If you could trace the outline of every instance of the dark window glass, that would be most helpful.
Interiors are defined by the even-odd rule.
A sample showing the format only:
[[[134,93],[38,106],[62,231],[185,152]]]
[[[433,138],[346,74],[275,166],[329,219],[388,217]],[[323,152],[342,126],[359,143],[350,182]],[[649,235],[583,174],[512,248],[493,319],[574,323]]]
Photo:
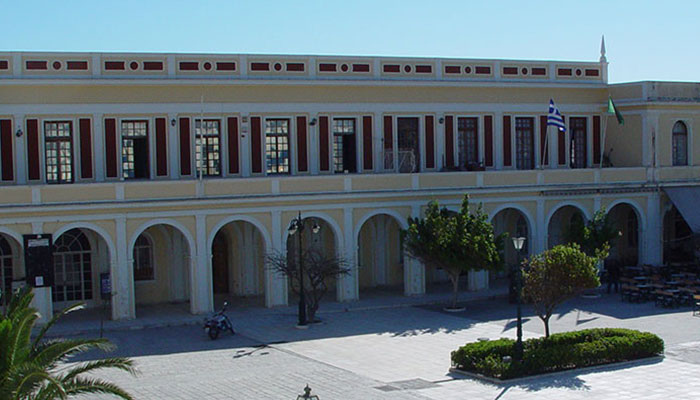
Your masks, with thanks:
[[[532,169],[534,168],[534,122],[533,118],[516,118],[516,168],[521,170]]]
[[[44,126],[45,136],[45,157],[46,175],[47,183],[69,183],[73,182],[73,166],[72,143],[72,123],[68,121],[57,121],[55,122],[45,122]]]
[[[265,127],[265,134],[266,140],[265,146],[267,174],[289,174],[289,119],[267,119]]]
[[[352,173],[356,172],[356,150],[355,119],[333,119],[333,158],[334,172],[339,173],[349,172]]]
[[[122,121],[121,126],[122,148],[122,173],[124,179],[147,179],[150,177],[149,168],[149,154],[148,131],[148,125],[147,121]]]
[[[220,120],[203,120],[203,126],[201,120],[195,120],[195,153],[197,173],[201,170],[204,176],[221,176],[220,134]]]
[[[458,163],[460,167],[464,167],[475,166],[479,164],[478,153],[478,125],[477,118],[458,118],[457,135]]]

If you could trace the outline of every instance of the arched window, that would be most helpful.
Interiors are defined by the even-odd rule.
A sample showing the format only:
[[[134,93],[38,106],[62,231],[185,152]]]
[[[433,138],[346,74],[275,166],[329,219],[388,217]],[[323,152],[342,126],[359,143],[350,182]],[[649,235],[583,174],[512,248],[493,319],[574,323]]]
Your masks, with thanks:
[[[91,260],[92,256],[90,244],[83,230],[75,228],[66,232],[59,237],[54,244],[54,284],[52,296],[54,302],[91,300],[92,296],[92,275]]]
[[[13,268],[12,259],[12,251],[9,242],[2,236],[0,236],[0,289],[2,292],[2,298],[0,304],[8,304],[12,291],[12,266]]]
[[[141,234],[137,239],[134,246],[133,255],[134,277],[134,281],[151,281],[155,279],[155,275],[153,257],[153,249],[152,240],[145,234]]]
[[[674,124],[672,132],[672,161],[674,166],[681,166],[688,165],[687,149],[688,145],[687,128],[684,122],[679,121]]]

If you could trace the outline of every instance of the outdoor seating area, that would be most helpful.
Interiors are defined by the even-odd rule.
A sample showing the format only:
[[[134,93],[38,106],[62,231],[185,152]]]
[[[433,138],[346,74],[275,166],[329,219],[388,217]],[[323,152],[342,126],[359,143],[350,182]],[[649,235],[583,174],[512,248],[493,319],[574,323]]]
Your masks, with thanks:
[[[621,287],[620,293],[622,301],[637,303],[653,301],[657,307],[674,308],[682,306],[693,306],[693,315],[700,315],[700,278],[696,270],[697,266],[644,266],[624,267],[623,276],[619,279]]]

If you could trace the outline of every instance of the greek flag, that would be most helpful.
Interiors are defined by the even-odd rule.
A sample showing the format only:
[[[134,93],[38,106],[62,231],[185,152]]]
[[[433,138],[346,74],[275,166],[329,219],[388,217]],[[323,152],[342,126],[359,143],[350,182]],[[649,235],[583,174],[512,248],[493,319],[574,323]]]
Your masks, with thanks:
[[[549,106],[549,110],[547,118],[547,126],[553,126],[557,127],[559,131],[566,132],[566,127],[563,118],[560,113],[558,109],[555,105],[552,99],[550,99]]]

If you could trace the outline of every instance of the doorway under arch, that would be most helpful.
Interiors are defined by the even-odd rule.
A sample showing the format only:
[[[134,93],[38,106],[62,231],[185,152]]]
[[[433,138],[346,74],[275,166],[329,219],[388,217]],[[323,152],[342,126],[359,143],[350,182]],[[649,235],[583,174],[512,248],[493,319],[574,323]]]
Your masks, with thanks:
[[[216,308],[225,300],[233,304],[244,302],[248,305],[263,306],[265,301],[265,242],[262,234],[256,226],[247,221],[237,220],[228,223],[220,228],[216,233],[212,242],[212,289]]]
[[[577,223],[585,223],[586,219],[584,212],[578,207],[571,205],[564,205],[556,210],[552,215],[548,224],[547,245],[549,249],[557,245],[568,243],[567,236],[571,225]]]
[[[404,256],[401,243],[400,232],[401,227],[395,217],[387,214],[378,214],[371,217],[362,224],[358,237],[358,280],[360,293],[364,290],[368,290],[376,288],[385,288],[402,290],[404,283]]]

